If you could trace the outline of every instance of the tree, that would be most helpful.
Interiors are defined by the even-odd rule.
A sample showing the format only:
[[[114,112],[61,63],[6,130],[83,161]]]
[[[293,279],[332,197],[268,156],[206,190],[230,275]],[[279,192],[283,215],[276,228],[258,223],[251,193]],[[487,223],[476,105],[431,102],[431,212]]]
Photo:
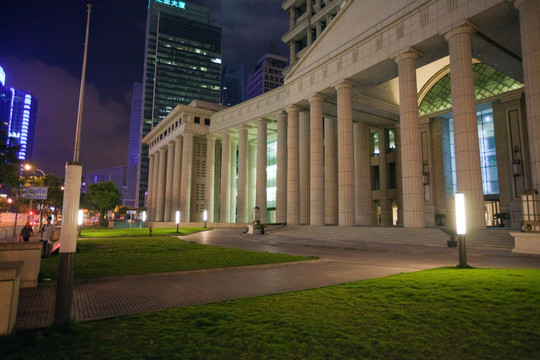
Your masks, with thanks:
[[[57,177],[53,174],[46,174],[45,177],[38,178],[39,185],[47,187],[47,199],[43,201],[43,209],[44,213],[49,214],[50,207],[54,207],[55,216],[58,209],[61,209],[63,205],[63,192],[62,188],[64,180]]]
[[[103,182],[89,185],[84,200],[87,205],[92,208],[100,211],[100,225],[106,225],[106,215],[108,210],[114,209],[121,199],[121,194],[113,182]]]
[[[17,155],[20,146],[11,145],[11,140],[8,144],[9,137],[6,129],[2,127],[0,130],[0,186],[4,186],[14,188],[18,188],[21,184],[21,179],[19,171],[20,169],[20,162]]]

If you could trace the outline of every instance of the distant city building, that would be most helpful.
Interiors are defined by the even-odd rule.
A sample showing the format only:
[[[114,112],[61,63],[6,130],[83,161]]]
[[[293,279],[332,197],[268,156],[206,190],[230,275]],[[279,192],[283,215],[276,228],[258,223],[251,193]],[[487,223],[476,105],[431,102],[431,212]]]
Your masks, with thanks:
[[[221,77],[221,90],[220,105],[233,106],[245,101],[245,65],[238,63],[224,64]]]
[[[36,125],[38,105],[37,99],[30,93],[5,86],[6,82],[6,76],[4,70],[0,67],[0,127],[8,133],[8,145],[19,146],[18,159],[22,161],[32,160]]]
[[[126,206],[138,207],[138,190],[137,186],[138,170],[140,159],[140,148],[142,116],[142,106],[143,102],[142,97],[142,83],[135,82],[133,86],[133,90],[131,107],[130,130],[129,140],[128,159],[127,187],[126,198]]]
[[[284,77],[281,72],[288,64],[287,58],[277,54],[277,50],[275,44],[271,44],[267,53],[258,60],[254,73],[250,74],[247,87],[247,99],[253,98],[280,86],[283,85]]]
[[[128,166],[123,166],[121,167],[117,167],[105,169],[101,169],[83,174],[82,179],[82,192],[86,192],[89,185],[104,182],[113,182],[121,193],[122,194],[121,201],[121,205],[128,206],[132,206],[129,201],[127,194],[128,184]]]
[[[210,25],[210,10],[205,7],[182,1],[150,0],[148,9],[143,82],[144,99],[142,131],[141,138],[145,136],[179,104],[187,104],[196,99],[218,103],[220,94],[221,50],[221,28]],[[139,178],[139,205],[144,205],[148,181],[148,146],[141,143]]]

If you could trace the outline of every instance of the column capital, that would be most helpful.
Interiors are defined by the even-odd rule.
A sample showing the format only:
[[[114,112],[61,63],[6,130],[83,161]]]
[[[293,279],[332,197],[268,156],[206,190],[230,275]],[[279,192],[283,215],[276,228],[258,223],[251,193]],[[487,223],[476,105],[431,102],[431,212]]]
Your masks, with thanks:
[[[159,151],[161,153],[166,153],[168,150],[169,149],[165,146],[164,146],[160,148]]]
[[[302,108],[302,107],[292,104],[293,105],[288,105],[285,109],[285,110],[288,114],[292,112],[298,112],[303,109]]]
[[[402,60],[407,59],[417,59],[417,58],[422,56],[422,53],[419,51],[411,47],[404,52],[395,57],[394,60],[397,64],[398,63]]]
[[[445,39],[448,41],[453,37],[456,35],[463,34],[471,34],[474,32],[474,28],[468,23],[464,24],[452,29],[444,34]]]
[[[208,134],[206,137],[207,140],[215,141],[218,137],[218,135],[216,134]]]
[[[255,122],[259,125],[260,124],[267,124],[271,121],[270,120],[265,118],[262,118],[258,120]]]
[[[352,88],[352,87],[357,84],[352,81],[345,79],[343,80],[342,80],[338,83],[332,86],[336,89],[334,90],[338,90],[344,88]]]
[[[326,98],[327,97],[323,95],[318,93],[316,93],[314,94],[308,98],[308,100],[310,103],[316,101],[321,101],[321,102],[325,100]]]
[[[191,133],[184,133],[183,136],[185,138],[189,137],[193,137],[195,135]]]
[[[238,126],[237,125],[237,129],[240,131],[241,130],[247,130],[252,129],[250,128],[252,127],[247,124],[242,124]]]
[[[168,144],[167,143],[169,149],[170,149],[175,146],[175,140],[170,141]]]

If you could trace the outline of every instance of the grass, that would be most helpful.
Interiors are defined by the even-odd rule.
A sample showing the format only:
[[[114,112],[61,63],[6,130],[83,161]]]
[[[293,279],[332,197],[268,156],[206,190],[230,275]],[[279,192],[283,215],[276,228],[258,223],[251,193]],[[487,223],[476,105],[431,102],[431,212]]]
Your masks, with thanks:
[[[314,257],[306,257],[250,251],[198,244],[181,240],[176,237],[166,236],[154,236],[150,237],[127,237],[93,238],[79,239],[77,243],[77,250],[75,262],[75,278],[80,279],[178,271],[238,266],[279,263],[311,259]],[[55,280],[58,269],[58,256],[53,256],[41,261],[41,268],[40,281],[46,281]]]
[[[98,228],[87,227],[82,229],[81,234],[79,238],[113,237],[134,236],[149,236],[149,228],[118,229]],[[208,228],[179,228],[179,232],[177,233],[175,228],[152,228],[152,236],[171,236],[186,235],[204,230],[208,230]]]
[[[72,325],[68,329],[21,333],[0,339],[0,359],[51,359],[311,359],[540,359],[540,270],[472,269],[454,269],[446,268],[405,274],[306,291],[160,311]]]

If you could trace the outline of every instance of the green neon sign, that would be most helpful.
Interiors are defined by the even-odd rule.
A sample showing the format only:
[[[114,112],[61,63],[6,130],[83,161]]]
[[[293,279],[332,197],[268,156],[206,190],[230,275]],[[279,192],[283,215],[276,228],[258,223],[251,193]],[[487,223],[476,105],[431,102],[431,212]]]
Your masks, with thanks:
[[[173,0],[155,0],[156,2],[171,6],[176,7],[181,9],[185,9],[186,5],[186,3],[181,1]]]

